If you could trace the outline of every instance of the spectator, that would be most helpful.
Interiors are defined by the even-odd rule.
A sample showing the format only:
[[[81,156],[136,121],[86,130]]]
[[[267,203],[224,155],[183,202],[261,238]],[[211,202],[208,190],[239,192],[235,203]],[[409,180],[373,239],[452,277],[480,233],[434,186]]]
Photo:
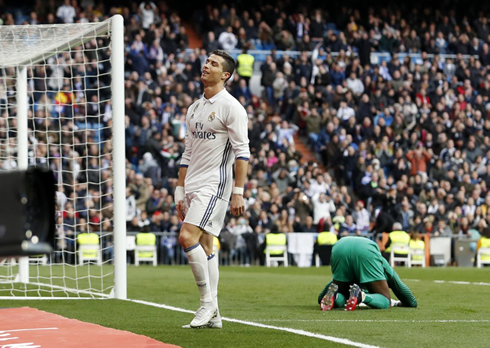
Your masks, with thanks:
[[[58,7],[56,12],[56,16],[60,22],[65,23],[74,23],[75,18],[77,14],[76,13],[75,9],[71,4],[70,0],[64,0],[63,4]]]
[[[245,79],[240,79],[237,87],[232,91],[232,95],[239,100],[243,99],[243,104],[245,105],[250,103],[252,98],[252,93]]]
[[[325,25],[325,21],[324,21],[322,12],[320,9],[316,9],[314,13],[314,15],[310,22],[309,26],[309,30],[311,38],[312,41],[321,43],[323,40],[323,36]]]
[[[310,199],[306,194],[302,193],[300,193],[293,203],[293,206],[295,210],[295,218],[298,218],[298,222],[301,224],[305,224],[307,215],[308,216],[312,216],[311,215],[313,211],[313,205]]]
[[[140,14],[141,18],[141,27],[146,30],[150,29],[150,25],[154,24],[158,15],[158,11],[157,7],[154,2],[150,1],[145,1],[141,2],[138,9],[138,13]]]
[[[349,106],[348,106],[346,101],[342,100],[340,103],[340,106],[337,112],[337,116],[342,122],[346,123],[352,116],[355,120],[355,113],[354,109]]]
[[[146,178],[151,178],[153,186],[157,187],[160,186],[161,174],[161,169],[156,161],[151,154],[148,152],[143,155],[143,158],[139,166],[139,170]]]
[[[313,222],[313,218],[311,216],[307,216],[304,224],[300,225],[301,226],[299,230],[295,230],[296,232],[311,233],[315,233],[317,232],[317,228]]]
[[[207,39],[204,40],[203,45],[207,53],[208,54],[213,51],[220,48],[220,43],[216,39],[215,33],[213,31],[209,31],[207,35]]]
[[[339,235],[341,236],[354,235],[358,235],[361,233],[360,232],[353,219],[352,215],[347,215],[344,222],[340,224]]]
[[[350,74],[349,78],[346,79],[347,87],[348,88],[353,92],[356,97],[360,97],[363,94],[364,90],[364,86],[361,80],[357,78],[355,70],[354,72],[353,70]]]
[[[395,49],[397,49],[399,44],[398,40],[394,37],[392,31],[390,30],[386,30],[379,41],[379,45],[378,47],[379,51],[393,53]]]
[[[292,50],[295,48],[296,44],[293,36],[292,33],[286,30],[282,30],[274,36],[274,41],[275,45],[279,50],[286,51]]]
[[[219,35],[218,40],[219,43],[221,48],[227,51],[229,51],[235,49],[236,45],[237,45],[238,41],[234,33],[233,34],[233,29],[231,26],[227,26],[226,31],[224,31]]]
[[[415,150],[411,150],[407,152],[406,157],[410,161],[411,165],[411,170],[410,174],[413,176],[419,174],[426,178],[427,176],[427,166],[432,156],[430,154],[424,147],[422,143],[419,142],[417,145]]]
[[[240,261],[240,265],[250,266],[252,258],[252,251],[247,246],[247,240],[250,239],[253,234],[253,230],[249,225],[247,219],[244,217],[239,217],[236,225],[231,230],[235,237],[235,253]]]
[[[146,206],[146,212],[151,216],[156,212],[161,210],[162,207],[164,202],[164,198],[162,197],[161,196],[160,190],[156,189],[154,189],[152,194],[147,201]]]
[[[317,192],[313,196],[311,200],[313,204],[313,225],[318,225],[322,219],[325,221],[331,220],[331,213],[334,213],[336,210],[335,204],[329,195],[322,193]]]
[[[291,177],[289,172],[284,168],[278,168],[272,175],[272,180],[277,186],[281,194],[285,193],[287,188],[293,181],[292,177]]]
[[[353,213],[353,218],[358,230],[363,234],[367,234],[369,232],[370,228],[370,216],[368,211],[365,207],[364,201],[360,200],[359,199],[356,203],[355,211]]]

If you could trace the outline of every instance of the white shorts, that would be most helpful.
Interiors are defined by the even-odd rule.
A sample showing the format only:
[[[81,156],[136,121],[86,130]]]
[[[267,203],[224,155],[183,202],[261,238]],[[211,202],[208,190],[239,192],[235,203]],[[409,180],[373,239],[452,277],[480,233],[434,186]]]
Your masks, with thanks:
[[[222,228],[228,206],[228,202],[213,195],[198,193],[186,193],[184,201],[185,217],[184,222],[194,225],[202,229],[212,235],[218,237]]]

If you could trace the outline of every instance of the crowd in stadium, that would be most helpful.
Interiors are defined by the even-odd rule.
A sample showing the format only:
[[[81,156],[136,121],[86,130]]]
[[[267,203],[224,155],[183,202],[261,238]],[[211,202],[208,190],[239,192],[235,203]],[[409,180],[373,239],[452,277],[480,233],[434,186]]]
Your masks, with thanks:
[[[339,235],[378,233],[384,231],[377,218],[381,213],[390,216],[408,232],[427,233],[434,237],[479,232],[490,223],[490,118],[490,51],[490,28],[485,12],[460,12],[455,8],[415,8],[408,14],[400,8],[373,8],[366,12],[347,7],[334,14],[319,8],[282,9],[279,3],[245,10],[228,5],[209,5],[194,21],[195,29],[203,35],[202,47],[189,50],[189,38],[180,15],[168,8],[164,2],[144,2],[125,7],[104,8],[101,2],[66,0],[62,6],[39,6],[25,20],[30,23],[94,21],[118,12],[125,17],[126,74],[125,79],[126,104],[127,208],[128,231],[179,232],[181,222],[176,214],[173,197],[185,132],[185,117],[188,106],[201,95],[200,70],[209,52],[217,48],[272,50],[260,67],[262,93],[254,94],[237,73],[226,88],[245,105],[249,118],[249,133],[251,153],[248,182],[245,188],[246,212],[244,217],[226,219],[220,238],[223,246],[250,256],[256,254],[259,237],[277,223],[283,232],[316,232],[330,230]],[[64,215],[66,220],[73,219],[74,197],[89,189],[83,182],[69,196]],[[95,98],[88,104],[100,106],[92,116],[104,131],[111,121]],[[298,139],[306,143],[319,160],[305,162],[295,143]],[[177,247],[177,239],[173,236],[161,240],[162,255],[171,255]],[[79,161],[80,171],[103,170],[104,163]],[[373,63],[370,57],[372,52],[386,53],[386,58]],[[89,205],[105,205],[104,197],[96,197]],[[8,13],[2,17],[4,24],[12,23],[15,19]],[[98,148],[79,149],[81,157]],[[278,55],[278,51],[299,51],[298,56],[286,53]],[[99,217],[81,216],[99,223]]]

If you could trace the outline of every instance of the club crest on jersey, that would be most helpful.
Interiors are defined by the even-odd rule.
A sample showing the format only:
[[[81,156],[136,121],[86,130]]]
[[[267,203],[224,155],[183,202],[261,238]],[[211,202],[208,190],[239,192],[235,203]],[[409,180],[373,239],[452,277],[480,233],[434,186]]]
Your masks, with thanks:
[[[215,116],[216,118],[215,112],[212,112],[208,117],[208,121],[211,122],[215,119]]]

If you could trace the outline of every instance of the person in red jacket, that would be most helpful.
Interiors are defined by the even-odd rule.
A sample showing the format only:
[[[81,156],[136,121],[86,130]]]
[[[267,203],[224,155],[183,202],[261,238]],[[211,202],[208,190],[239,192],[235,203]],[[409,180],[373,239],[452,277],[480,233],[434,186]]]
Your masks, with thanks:
[[[406,157],[411,164],[411,176],[414,176],[418,174],[422,174],[423,176],[427,176],[427,164],[430,160],[432,156],[424,147],[422,143],[420,142],[416,145],[416,149],[407,152]]]

